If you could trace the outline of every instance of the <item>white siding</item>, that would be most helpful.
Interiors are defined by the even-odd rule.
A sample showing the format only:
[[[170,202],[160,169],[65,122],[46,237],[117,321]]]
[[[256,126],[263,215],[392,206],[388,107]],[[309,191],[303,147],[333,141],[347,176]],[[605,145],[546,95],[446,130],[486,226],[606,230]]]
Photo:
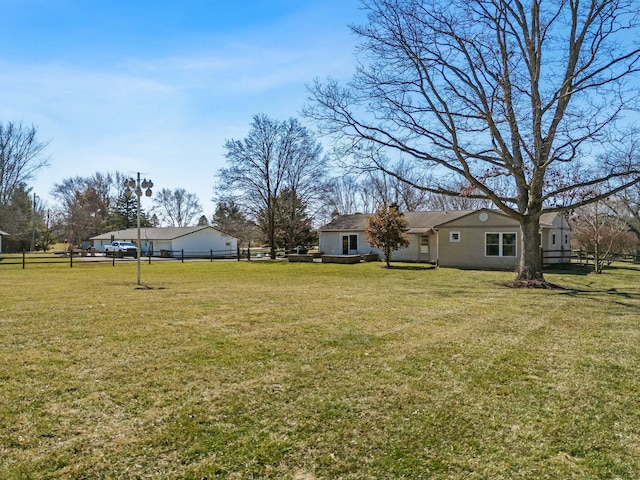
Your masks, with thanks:
[[[192,254],[209,255],[212,250],[214,256],[232,256],[237,254],[237,240],[212,228],[200,230],[173,240],[173,246],[172,250],[179,251],[184,249],[185,255]]]

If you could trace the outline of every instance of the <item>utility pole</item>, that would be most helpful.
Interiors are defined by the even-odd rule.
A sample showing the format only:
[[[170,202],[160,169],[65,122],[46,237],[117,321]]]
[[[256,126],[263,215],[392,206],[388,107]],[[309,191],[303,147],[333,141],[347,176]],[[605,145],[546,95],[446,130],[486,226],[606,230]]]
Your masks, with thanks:
[[[32,231],[31,246],[30,250],[31,252],[35,252],[35,241],[36,219],[36,195],[34,191],[33,196],[32,221]]]

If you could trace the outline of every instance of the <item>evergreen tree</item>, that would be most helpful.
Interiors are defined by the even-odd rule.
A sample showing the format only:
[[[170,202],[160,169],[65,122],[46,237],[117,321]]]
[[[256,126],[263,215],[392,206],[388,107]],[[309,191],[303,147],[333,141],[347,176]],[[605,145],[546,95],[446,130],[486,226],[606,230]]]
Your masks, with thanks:
[[[306,210],[306,206],[293,190],[285,189],[277,200],[277,213],[276,217],[277,233],[276,237],[278,242],[288,251],[292,250],[298,245],[309,244],[313,239],[311,220],[307,214]]]
[[[11,235],[3,240],[3,250],[10,252],[17,252],[30,249],[33,224],[33,207],[31,195],[23,183],[13,189],[8,204],[0,205],[0,226]]]
[[[135,196],[126,197],[125,195],[121,195],[116,201],[116,204],[110,209],[105,221],[105,230],[121,230],[131,228],[137,226],[137,200]],[[142,218],[142,210],[141,212],[141,220]]]
[[[212,220],[215,227],[221,231],[237,238],[243,243],[247,244],[253,240],[257,240],[257,227],[253,222],[249,221],[242,211],[239,205],[232,201],[221,201],[217,206]]]

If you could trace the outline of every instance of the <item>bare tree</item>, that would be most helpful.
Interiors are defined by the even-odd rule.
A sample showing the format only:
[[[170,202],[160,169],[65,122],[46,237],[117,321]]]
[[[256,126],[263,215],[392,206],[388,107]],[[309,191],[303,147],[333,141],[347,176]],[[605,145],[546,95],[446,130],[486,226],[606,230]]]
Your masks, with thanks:
[[[312,102],[304,111],[308,117],[316,120],[324,133],[337,135],[353,158],[372,164],[409,183],[401,174],[376,163],[381,150],[410,156],[433,170],[428,182],[414,185],[434,193],[459,196],[461,192],[439,181],[440,176],[448,173],[465,182],[471,190],[469,197],[487,199],[521,225],[520,262],[516,285],[546,285],[540,264],[539,221],[542,213],[589,204],[624,189],[640,180],[637,162],[602,157],[603,169],[582,169],[581,175],[573,176],[571,165],[580,162],[585,166],[618,142],[624,143],[628,133],[620,131],[626,110],[637,107],[638,84],[631,81],[640,66],[637,5],[634,0],[570,0],[555,2],[507,0],[363,0],[364,7],[369,11],[368,24],[351,28],[361,39],[361,66],[346,88],[333,81],[317,82],[309,88]],[[585,191],[596,185],[600,193],[571,198],[571,192]],[[505,178],[510,184],[507,190],[493,188],[495,179]]]
[[[363,193],[372,196],[370,200],[372,211],[382,204],[393,205],[404,211],[417,211],[425,208],[428,197],[428,192],[414,186],[426,182],[424,174],[413,165],[402,159],[392,165],[387,158],[376,162],[377,164],[384,165],[384,169],[367,169],[362,180]],[[388,175],[388,170],[393,170],[398,175]],[[400,177],[410,181],[410,182],[399,180]]]
[[[637,184],[632,187],[617,195],[615,201],[612,203],[611,208],[617,216],[625,220],[629,228],[638,238],[640,241],[640,184]]]
[[[293,197],[303,201],[305,206],[313,211],[313,205],[318,202],[325,190],[325,160],[321,155],[321,148],[307,128],[294,119],[282,122],[268,118],[266,115],[255,115],[249,133],[244,140],[228,140],[225,145],[228,168],[221,169],[218,174],[219,182],[217,189],[221,193],[217,201],[235,202],[243,208],[256,222],[258,218],[264,221],[271,259],[276,257],[277,216],[280,206],[278,200],[285,189],[293,193]]]
[[[631,187],[623,191],[606,201],[608,206],[616,217],[624,221],[630,233],[635,236],[635,260],[640,262],[640,184],[636,184]]]
[[[327,195],[327,205],[329,216],[334,217],[340,215],[346,215],[359,212],[363,212],[359,200],[359,196],[361,191],[360,186],[355,176],[345,175],[331,180],[329,184],[329,191]]]
[[[325,204],[332,216],[359,213],[373,213],[381,204],[396,205],[403,211],[417,211],[427,208],[430,193],[401,180],[396,176],[392,176],[377,168],[367,168],[359,172],[358,176],[346,175],[332,179],[329,185],[329,189],[325,197]],[[393,165],[394,170],[401,172],[404,178],[412,179],[412,183],[416,184],[424,180],[422,172],[413,165],[401,159]],[[385,163],[387,169],[392,168]]]
[[[172,191],[168,189],[164,188],[153,199],[154,211],[157,215],[162,223],[172,227],[183,227],[191,225],[194,220],[202,213],[202,208],[196,195],[188,192],[182,188],[177,188]]]
[[[6,124],[0,123],[0,205],[7,205],[10,201],[14,190],[27,182],[37,170],[48,165],[48,158],[42,154],[48,143],[39,141],[37,137],[37,129],[33,126],[28,128],[19,123],[10,122]]]
[[[64,179],[59,183],[55,184],[51,192],[58,202],[56,218],[66,226],[66,238],[73,244],[77,245],[93,236],[101,233],[110,226],[108,219],[111,212],[116,206],[124,191],[124,175],[116,171],[107,173],[97,172],[87,178],[78,176]]]
[[[469,188],[468,183],[458,181],[450,184],[448,188],[452,191],[457,191],[461,192],[458,196],[454,196],[429,192],[425,201],[428,210],[434,210],[445,211],[452,210],[473,210],[481,208],[493,208],[492,202],[488,199],[478,198],[477,192]]]
[[[610,261],[614,255],[634,253],[638,243],[634,234],[630,232],[627,223],[621,218],[617,216],[611,208],[609,202],[604,201],[590,204],[577,209],[572,216],[571,221],[573,232],[572,236],[575,243],[589,254],[593,255],[595,273],[601,274],[605,264]]]

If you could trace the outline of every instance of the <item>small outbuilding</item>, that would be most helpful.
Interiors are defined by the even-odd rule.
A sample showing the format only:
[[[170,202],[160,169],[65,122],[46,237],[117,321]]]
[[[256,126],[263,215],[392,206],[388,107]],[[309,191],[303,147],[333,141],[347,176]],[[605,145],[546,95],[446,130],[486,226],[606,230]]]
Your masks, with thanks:
[[[1,230],[0,231],[0,255],[2,252],[2,237],[6,236],[10,236],[9,235],[8,233]]]
[[[199,257],[232,258],[237,256],[238,239],[210,226],[195,226],[193,227],[141,227],[140,232],[140,251],[143,256],[164,256],[168,257],[182,255],[189,257]],[[91,238],[94,247],[97,252],[104,252],[104,246],[109,244],[113,241],[128,241],[137,244],[137,227],[124,230],[112,231]]]
[[[393,252],[393,261],[416,262],[427,262],[449,267],[488,269],[516,269],[519,262],[521,231],[518,222],[500,211],[491,209],[480,210],[409,212],[404,214],[408,224],[407,236],[410,241],[409,247]],[[369,245],[365,231],[370,214],[352,214],[338,217],[319,229],[319,249],[323,255],[363,255],[373,253],[383,258],[383,252]],[[540,221],[541,244],[545,264],[568,263],[570,258],[571,229],[563,213],[544,213]]]

